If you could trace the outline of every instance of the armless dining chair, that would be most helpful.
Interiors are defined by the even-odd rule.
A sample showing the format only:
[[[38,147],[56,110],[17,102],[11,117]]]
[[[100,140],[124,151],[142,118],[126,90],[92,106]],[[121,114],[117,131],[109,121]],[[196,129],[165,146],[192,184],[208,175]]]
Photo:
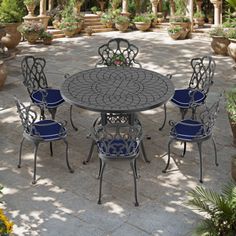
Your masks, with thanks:
[[[69,163],[68,156],[68,143],[66,139],[67,135],[67,132],[64,124],[53,120],[47,119],[41,120],[37,120],[37,113],[31,108],[36,105],[26,106],[17,99],[15,98],[16,107],[23,127],[23,137],[20,146],[19,159],[18,168],[22,167],[21,166],[22,147],[25,139],[33,143],[35,147],[34,150],[34,169],[32,185],[36,183],[36,175],[37,159],[37,155],[39,144],[43,142],[52,142],[61,140],[65,142],[66,148],[66,163],[69,170],[72,174],[74,172]],[[52,148],[51,150],[51,155],[53,155]]]

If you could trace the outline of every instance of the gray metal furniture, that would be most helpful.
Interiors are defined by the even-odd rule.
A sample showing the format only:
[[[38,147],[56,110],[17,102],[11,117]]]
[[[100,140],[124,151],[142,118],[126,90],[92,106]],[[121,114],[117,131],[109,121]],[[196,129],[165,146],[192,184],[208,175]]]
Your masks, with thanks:
[[[36,112],[32,109],[32,105],[27,107],[22,103],[21,103],[15,98],[16,105],[17,109],[23,128],[23,138],[20,145],[19,159],[18,168],[22,167],[21,166],[21,162],[22,146],[25,139],[29,140],[33,143],[35,147],[34,152],[34,170],[33,179],[32,183],[35,184],[36,182],[37,151],[40,143],[45,142],[50,142],[50,143],[54,141],[63,140],[66,146],[66,161],[68,169],[72,173],[75,171],[70,167],[68,157],[68,143],[66,139],[67,133],[63,123],[56,122],[55,120],[50,120],[46,119],[37,121],[37,116]],[[52,145],[50,145],[51,157],[53,154]]]
[[[127,40],[122,38],[115,38],[110,40],[105,44],[104,44],[98,48],[98,54],[100,55],[101,59],[96,63],[96,67],[111,66],[120,66],[137,67],[141,67],[141,65],[136,59],[137,56],[139,51],[138,47],[131,43]]]
[[[25,87],[26,87],[31,99],[34,104],[38,105],[41,111],[41,119],[45,119],[45,109],[47,109],[51,115],[52,119],[55,119],[56,112],[58,107],[65,102],[61,95],[60,90],[54,88],[50,88],[48,85],[45,73],[44,74],[44,69],[46,65],[46,59],[42,58],[30,56],[25,56],[21,63],[22,72],[24,79],[23,83]],[[73,128],[77,130],[73,123],[72,116],[72,105],[70,108],[70,121]],[[43,102],[44,106],[40,106]]]
[[[213,80],[215,68],[215,63],[214,59],[210,56],[204,56],[200,58],[193,58],[191,61],[191,66],[193,70],[192,75],[187,88],[180,89],[176,89],[174,95],[171,99],[172,103],[179,108],[183,120],[189,108],[192,110],[192,118],[194,118],[196,112],[196,108],[204,104],[211,85],[213,84]],[[162,126],[158,130],[162,130],[165,125],[166,119],[166,106],[164,103],[164,111],[165,117]]]
[[[215,157],[215,163],[217,167],[218,165],[217,158],[217,154],[215,142],[212,134],[216,119],[219,109],[219,105],[220,99],[216,102],[209,108],[205,106],[205,110],[199,114],[199,120],[191,119],[186,119],[176,122],[170,121],[170,125],[172,126],[170,133],[170,139],[168,145],[168,157],[167,164],[162,173],[166,173],[170,163],[170,146],[173,141],[180,141],[184,143],[184,148],[182,156],[184,156],[186,152],[186,143],[188,142],[193,143],[197,143],[199,151],[200,163],[200,177],[199,181],[202,183],[203,182],[202,173],[202,143],[210,138],[212,140],[214,149]]]
[[[114,114],[130,114],[129,119],[129,124],[134,126],[136,117],[135,113],[157,107],[168,101],[174,93],[174,87],[171,81],[166,77],[158,73],[140,68],[128,67],[101,67],[79,72],[66,79],[61,88],[61,92],[63,97],[68,103],[86,109],[99,112],[101,113],[101,125],[104,126],[107,122],[107,113]],[[90,152],[86,162],[90,161],[91,153]],[[149,161],[147,159],[144,154],[145,161]]]
[[[142,128],[140,124],[136,124],[131,126],[126,123],[110,123],[106,125],[98,127],[98,129],[94,129],[92,135],[96,143],[98,151],[98,155],[100,160],[100,164],[99,179],[100,179],[99,194],[98,204],[101,204],[102,186],[103,175],[104,169],[108,161],[121,160],[129,160],[133,173],[134,185],[134,190],[135,206],[139,205],[137,197],[137,186],[136,179],[138,178],[136,164],[136,160],[139,154],[140,146],[142,138]]]

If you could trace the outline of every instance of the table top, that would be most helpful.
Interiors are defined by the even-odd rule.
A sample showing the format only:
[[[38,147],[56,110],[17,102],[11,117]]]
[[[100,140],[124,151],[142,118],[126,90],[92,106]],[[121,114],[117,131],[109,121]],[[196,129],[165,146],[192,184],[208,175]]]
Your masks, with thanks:
[[[101,68],[95,68],[79,72],[66,79],[61,88],[62,97],[71,104],[86,109],[99,112],[116,113],[127,112],[135,112],[147,110],[160,106],[170,99],[174,93],[174,86],[170,79],[156,72],[140,68],[126,67],[103,67]]]

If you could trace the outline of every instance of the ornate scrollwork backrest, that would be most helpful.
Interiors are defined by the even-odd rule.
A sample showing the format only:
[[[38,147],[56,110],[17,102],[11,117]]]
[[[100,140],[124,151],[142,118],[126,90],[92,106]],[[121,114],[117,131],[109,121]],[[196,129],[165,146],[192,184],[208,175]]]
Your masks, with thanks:
[[[209,89],[213,82],[213,78],[215,69],[215,63],[214,59],[210,56],[204,56],[201,58],[194,58],[191,60],[191,64],[193,71],[191,79],[190,78],[189,88],[196,89],[198,89],[202,91],[206,94],[208,93]]]
[[[97,142],[100,153],[104,154],[105,155],[110,154],[111,156],[116,157],[123,156],[128,154],[130,156],[137,154],[137,150],[139,146],[140,141],[142,138],[142,128],[140,125],[136,125],[132,126],[127,124],[107,124],[107,125],[99,127],[96,131],[94,135]]]
[[[27,56],[22,60],[21,65],[22,72],[24,79],[23,84],[25,85],[30,95],[34,90],[43,89],[44,89],[48,87],[47,80],[45,75],[44,70],[46,63],[45,59],[43,58],[36,58],[32,56]]]
[[[199,115],[201,122],[203,125],[204,133],[205,135],[209,135],[211,133],[216,121],[217,116],[219,111],[220,97],[217,102],[216,102],[210,107],[205,106],[205,110]]]
[[[103,45],[98,48],[98,53],[101,57],[101,59],[96,63],[96,67],[101,66],[123,66],[134,67],[134,66],[138,67],[142,67],[140,63],[135,60],[136,56],[138,55],[139,49],[133,44],[129,43],[129,41],[125,39],[121,38],[116,38],[112,39],[107,43]]]
[[[22,125],[24,129],[24,130],[27,134],[31,134],[32,133],[32,129],[33,125],[37,118],[37,113],[31,109],[31,106],[25,106],[23,103],[19,102],[19,100],[15,98],[16,108],[17,106],[17,111],[21,120]]]

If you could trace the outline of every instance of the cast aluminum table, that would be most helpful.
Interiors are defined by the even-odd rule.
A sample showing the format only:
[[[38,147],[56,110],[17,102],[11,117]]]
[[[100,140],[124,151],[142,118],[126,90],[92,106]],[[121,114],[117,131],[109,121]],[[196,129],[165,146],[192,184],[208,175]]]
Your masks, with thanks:
[[[128,113],[133,114],[137,112],[152,109],[165,103],[174,95],[174,86],[170,79],[156,72],[140,68],[126,67],[103,67],[101,68],[95,68],[77,73],[66,79],[61,88],[62,97],[69,103],[76,106],[89,110],[99,112],[102,114],[102,123],[105,124],[105,113]]]

